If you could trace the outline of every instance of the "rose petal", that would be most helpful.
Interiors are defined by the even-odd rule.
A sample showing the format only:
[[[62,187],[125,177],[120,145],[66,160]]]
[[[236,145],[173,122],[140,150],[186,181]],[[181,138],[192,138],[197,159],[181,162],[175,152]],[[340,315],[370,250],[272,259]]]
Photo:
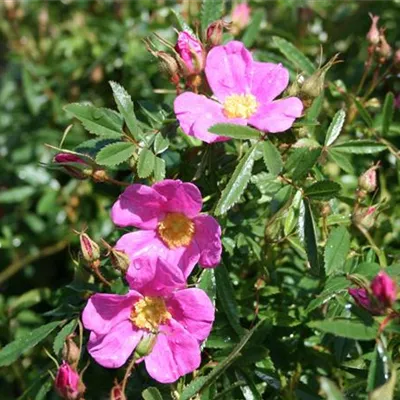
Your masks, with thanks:
[[[301,116],[303,108],[302,102],[297,97],[290,97],[267,104],[261,105],[254,116],[250,117],[249,124],[263,131],[275,133],[278,132],[282,132],[288,129],[292,126],[295,119]]]
[[[159,221],[164,218],[164,214],[161,209],[167,200],[152,188],[148,186],[139,184],[135,184],[130,186],[120,195],[118,200],[113,206],[111,212],[111,218],[116,225],[123,226],[133,226],[144,229],[155,229]]]
[[[113,327],[114,328],[104,335],[97,335],[93,332],[91,333],[87,347],[89,352],[96,362],[106,368],[117,368],[123,365],[127,360],[139,342],[144,332],[136,329],[130,321],[126,320],[121,322]]]
[[[176,97],[174,104],[174,111],[182,129],[187,135],[195,137],[207,143],[210,143],[229,140],[230,138],[213,134],[208,132],[208,129],[215,124],[229,121],[224,115],[222,111],[222,106],[218,103],[202,95],[195,94],[190,92],[186,92]]]
[[[187,330],[199,341],[205,340],[209,335],[213,324],[215,311],[210,299],[203,290],[196,288],[191,288],[175,292],[168,301],[167,305],[174,319],[182,325]]]
[[[214,94],[222,104],[226,97],[235,94],[246,94],[251,92],[251,86],[253,78],[253,59],[251,54],[240,41],[232,41],[224,45],[215,47],[208,53],[205,70],[208,82]]]
[[[202,197],[200,191],[197,186],[191,183],[184,183],[179,180],[166,179],[153,185],[153,189],[156,191],[167,200],[163,208],[164,212],[177,213],[181,213],[185,215],[189,218],[193,218],[200,213],[202,206]]]
[[[193,220],[195,223],[195,237],[194,239],[198,246],[200,251],[200,264],[205,267],[213,267],[219,264],[220,262],[222,250],[221,238],[221,229],[219,223],[212,217],[208,215],[199,215]]]
[[[285,90],[289,82],[289,71],[280,64],[261,62],[254,62],[253,65],[254,69],[254,73],[252,85],[252,93],[260,104],[270,103],[273,100]]]
[[[133,304],[142,297],[140,293],[131,290],[127,295],[105,294],[101,294],[97,293],[90,297],[82,313],[82,321],[85,328],[91,330],[97,334],[101,335],[105,334],[121,321],[129,319]]]
[[[198,342],[194,336],[193,336],[174,320],[170,320],[167,325],[160,326],[160,332],[157,337],[155,345],[151,353],[145,359],[146,369],[151,377],[161,383],[170,383],[174,382],[180,377],[188,373],[193,371],[199,367],[201,362],[200,350]]]
[[[145,271],[148,281],[144,285],[142,280],[138,286],[138,280],[134,279],[129,279],[130,287],[140,291],[144,296],[167,296],[177,289],[182,288],[186,286],[186,280],[181,269],[174,264],[170,264],[156,256],[142,257],[134,260],[134,269],[141,271]]]

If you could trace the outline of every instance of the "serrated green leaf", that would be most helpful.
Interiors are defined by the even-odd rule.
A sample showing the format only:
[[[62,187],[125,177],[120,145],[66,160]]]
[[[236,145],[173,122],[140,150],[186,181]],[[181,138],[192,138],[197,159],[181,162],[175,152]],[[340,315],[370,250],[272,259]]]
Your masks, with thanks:
[[[296,67],[302,72],[303,71],[309,75],[312,75],[316,68],[308,58],[299,50],[291,43],[281,37],[273,36],[272,39],[275,45],[280,52]]]
[[[122,134],[122,130],[123,120],[119,114],[112,110],[104,108],[97,108],[91,105],[87,105],[78,103],[73,103],[65,106],[64,109],[82,122],[85,128],[91,133],[107,138],[120,138]]]
[[[236,139],[257,139],[261,137],[261,132],[253,128],[245,126],[237,125],[238,124],[220,123],[222,124],[217,124],[210,127],[209,130],[210,133],[216,134]]]
[[[337,272],[343,272],[343,266],[350,248],[350,235],[347,230],[344,226],[339,226],[331,231],[328,238],[325,250],[324,258],[325,264],[325,269],[326,275],[330,275]]]
[[[20,186],[22,187],[18,187],[6,190],[1,190],[0,193],[0,203],[7,204],[12,204],[21,202],[30,197],[35,193],[35,189],[33,187],[29,186]]]
[[[326,399],[329,400],[345,400],[345,398],[335,383],[329,379],[325,377],[321,377],[320,380],[320,386],[321,392],[322,392],[326,395]]]
[[[262,22],[265,18],[265,11],[262,9],[256,11],[252,17],[250,24],[247,27],[244,33],[242,40],[243,44],[248,48],[252,46],[254,43],[260,31],[261,26]]]
[[[362,119],[363,119],[367,126],[371,128],[373,126],[373,122],[372,118],[369,113],[361,103],[359,100],[354,97],[353,96],[353,100],[356,107]]]
[[[222,16],[224,0],[203,0],[202,3],[200,18],[202,31],[205,31],[210,24],[215,21],[219,20]]]
[[[341,187],[338,183],[326,180],[327,181],[320,181],[313,184],[304,190],[304,196],[317,200],[328,200],[336,196],[340,191]]]
[[[74,332],[78,323],[76,319],[72,320],[64,326],[63,327],[57,334],[53,343],[53,349],[56,356],[59,356],[65,342],[66,338]]]
[[[319,261],[318,247],[317,242],[317,234],[316,227],[310,203],[307,199],[303,199],[300,205],[300,213],[298,221],[298,231],[300,239],[306,251],[307,257],[311,268],[313,272],[319,275],[320,268]]]
[[[258,147],[258,144],[254,144],[248,151],[238,164],[229,181],[222,193],[221,197],[216,207],[215,212],[216,215],[221,215],[228,211],[240,198],[247,186],[251,177],[252,170],[254,162],[256,151]]]
[[[341,131],[346,117],[346,114],[344,110],[339,110],[335,115],[328,129],[325,139],[325,146],[329,146],[334,143],[340,134]]]
[[[154,168],[154,177],[156,181],[160,181],[164,179],[165,179],[166,171],[166,165],[165,160],[159,157],[155,157]]]
[[[371,154],[378,153],[382,151],[386,150],[386,146],[380,143],[370,140],[351,140],[343,143],[337,144],[331,148],[342,153],[351,154]]]
[[[281,173],[283,168],[283,164],[281,156],[279,150],[268,140],[263,141],[263,157],[266,167],[271,174],[271,175],[276,176]]]
[[[154,142],[154,151],[156,155],[163,153],[164,151],[168,149],[169,145],[169,139],[165,137],[160,133],[157,133]]]
[[[187,23],[184,19],[178,12],[171,8],[172,9],[170,9],[176,18],[179,26],[180,30],[189,32],[191,35],[196,36],[194,31],[192,29]]]
[[[378,324],[367,325],[363,322],[340,318],[335,318],[331,319],[327,319],[318,321],[311,321],[308,325],[309,327],[314,328],[323,332],[332,334],[336,336],[343,337],[351,339],[360,340],[372,340],[376,338],[378,330]]]
[[[333,148],[329,148],[328,151],[328,158],[333,162],[337,164],[341,169],[350,174],[354,174],[355,173],[354,168],[347,155],[342,153],[338,151]]]
[[[385,98],[383,109],[382,128],[382,135],[385,136],[389,131],[389,129],[393,119],[394,109],[394,96],[392,92],[388,92]]]
[[[286,162],[285,168],[293,180],[300,180],[306,177],[306,176],[318,159],[321,153],[321,148],[312,148],[302,147],[300,148],[295,148],[288,158]]]
[[[113,143],[106,146],[100,150],[96,157],[96,162],[101,165],[108,166],[114,166],[126,161],[131,157],[134,152],[136,147],[133,143],[127,142],[116,142],[118,143]]]
[[[367,391],[370,392],[379,387],[385,384],[387,380],[385,376],[389,376],[390,369],[388,364],[389,360],[389,356],[387,352],[384,348],[382,343],[379,340],[376,345],[374,350],[372,359],[368,370]]]
[[[148,149],[144,148],[139,155],[138,164],[137,168],[138,176],[141,178],[146,178],[151,175],[154,169],[156,158],[154,154]]]
[[[116,82],[110,81],[110,85],[112,89],[115,102],[121,115],[122,115],[129,130],[129,131],[136,140],[139,140],[138,123],[134,111],[134,106],[131,97],[123,87]]]
[[[29,332],[25,335],[8,344],[0,350],[0,366],[7,366],[11,364],[15,361],[26,351],[30,349],[35,346],[47,337],[56,327],[60,325],[62,321],[55,321],[48,324],[39,327]]]
[[[206,292],[213,304],[215,304],[216,292],[216,285],[215,270],[210,268],[204,268],[199,278],[198,282],[196,286],[200,289],[204,290]]]
[[[157,388],[155,387],[149,387],[142,392],[142,398],[145,400],[163,400],[163,398],[161,394]]]

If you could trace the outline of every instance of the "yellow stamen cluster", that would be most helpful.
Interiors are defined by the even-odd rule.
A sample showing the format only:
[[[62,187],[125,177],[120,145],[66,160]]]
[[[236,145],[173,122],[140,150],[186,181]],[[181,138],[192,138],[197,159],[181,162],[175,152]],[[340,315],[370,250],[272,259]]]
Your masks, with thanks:
[[[141,329],[146,329],[152,332],[157,331],[159,325],[164,323],[168,321],[171,317],[171,315],[167,309],[163,298],[157,297],[147,297],[147,296],[135,303],[132,310],[130,318],[131,322],[137,327]]]
[[[223,105],[224,111],[225,116],[229,118],[242,118],[247,119],[254,115],[257,110],[258,106],[257,100],[253,95],[249,94],[234,94],[226,98]]]
[[[164,220],[159,223],[158,228],[158,233],[163,242],[171,249],[183,246],[188,246],[191,242],[195,232],[195,227],[194,222],[184,215],[180,213],[168,213]]]

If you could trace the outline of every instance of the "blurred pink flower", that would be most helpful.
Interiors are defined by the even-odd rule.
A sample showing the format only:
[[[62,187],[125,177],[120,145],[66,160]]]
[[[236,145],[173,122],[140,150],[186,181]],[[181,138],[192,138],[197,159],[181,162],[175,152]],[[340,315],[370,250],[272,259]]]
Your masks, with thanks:
[[[243,29],[248,25],[250,21],[250,17],[251,9],[248,4],[245,2],[243,3],[237,4],[232,10],[232,12],[231,17],[234,28],[239,31]]]
[[[137,279],[146,280],[146,273],[138,270],[134,260],[144,254],[149,257],[159,256],[172,264],[179,266],[186,277],[190,274],[196,263],[200,262],[203,267],[215,267],[220,261],[222,248],[220,239],[221,229],[217,221],[209,215],[200,214],[202,206],[202,198],[199,189],[193,183],[185,183],[179,180],[171,180],[167,179],[155,184],[151,187],[139,184],[130,185],[120,196],[111,211],[111,218],[115,224],[123,227],[132,226],[140,229],[135,232],[126,234],[121,237],[115,246],[116,250],[122,250],[129,256],[131,263],[126,276],[129,282]]]
[[[117,368],[123,365],[138,346],[150,336],[154,337],[153,346],[149,351],[139,356],[138,362],[143,360],[150,376],[161,383],[170,383],[199,367],[201,360],[200,344],[209,336],[214,319],[214,308],[207,294],[199,288],[185,289],[186,281],[182,271],[174,265],[170,265],[158,258],[145,258],[141,262],[148,264],[146,268],[152,271],[152,279],[144,285],[133,286],[126,295],[106,294],[95,294],[89,300],[83,312],[82,320],[85,328],[91,330],[88,346],[89,353],[99,364],[107,368]]]
[[[395,281],[388,275],[382,271],[375,277],[371,283],[371,289],[373,294],[378,300],[382,304],[387,307],[392,306],[395,301],[397,297],[397,289]]]
[[[84,387],[80,380],[79,374],[67,363],[64,360],[62,364],[59,368],[55,380],[55,386],[56,390],[61,397],[68,400],[76,400],[80,398],[84,391]]]
[[[185,68],[186,75],[198,74],[204,69],[204,65],[205,53],[202,45],[200,41],[196,38],[186,31],[181,31],[183,32],[179,32],[178,39],[175,48],[181,59]]]
[[[217,101],[191,92],[186,92],[175,98],[174,109],[178,120],[183,131],[187,134],[208,143],[227,140],[228,138],[209,133],[208,129],[213,125],[219,123],[231,123],[241,125],[251,125],[265,132],[281,132],[290,128],[296,118],[301,116],[303,108],[302,102],[297,97],[290,97],[275,101],[273,100],[284,91],[289,81],[289,72],[279,64],[259,62],[254,61],[252,55],[241,42],[232,41],[225,45],[214,47],[208,54],[206,62],[205,73],[209,84]]]

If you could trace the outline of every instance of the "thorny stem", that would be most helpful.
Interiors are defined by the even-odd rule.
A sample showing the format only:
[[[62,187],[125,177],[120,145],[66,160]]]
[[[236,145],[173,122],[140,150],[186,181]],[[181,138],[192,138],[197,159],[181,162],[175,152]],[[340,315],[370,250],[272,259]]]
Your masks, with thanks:
[[[370,70],[370,68],[372,64],[372,59],[373,53],[371,52],[369,52],[368,58],[365,64],[364,71],[358,87],[356,93],[357,96],[362,89],[364,85],[366,79]]]
[[[92,266],[91,269],[97,278],[104,284],[109,287],[111,287],[111,284],[101,273],[98,266]]]
[[[398,149],[391,143],[385,139],[384,138],[380,138],[377,140],[386,145],[391,154],[393,154],[399,161],[400,157],[400,153],[399,149]]]
[[[358,224],[357,223],[357,227],[367,240],[378,257],[380,264],[383,268],[387,267],[387,262],[386,257],[384,251],[383,251],[378,247],[369,233],[365,228]]]
[[[130,186],[131,184],[127,182],[125,182],[119,181],[109,177],[108,176],[105,180],[105,182],[110,183],[121,186],[126,187]]]
[[[388,315],[386,316],[384,320],[380,323],[378,333],[378,335],[381,334],[391,320],[395,318],[400,316],[400,314],[394,311],[393,311]]]
[[[133,356],[125,372],[124,379],[123,377],[121,388],[122,393],[125,394],[125,391],[128,379],[130,377],[131,373],[134,368],[136,360],[136,358],[137,357]]]
[[[392,62],[385,71],[380,78],[375,80],[375,77],[370,87],[367,92],[363,97],[364,102],[375,89],[378,86],[382,83],[387,76],[391,70],[394,64],[394,62]],[[376,70],[379,71],[379,69]]]

